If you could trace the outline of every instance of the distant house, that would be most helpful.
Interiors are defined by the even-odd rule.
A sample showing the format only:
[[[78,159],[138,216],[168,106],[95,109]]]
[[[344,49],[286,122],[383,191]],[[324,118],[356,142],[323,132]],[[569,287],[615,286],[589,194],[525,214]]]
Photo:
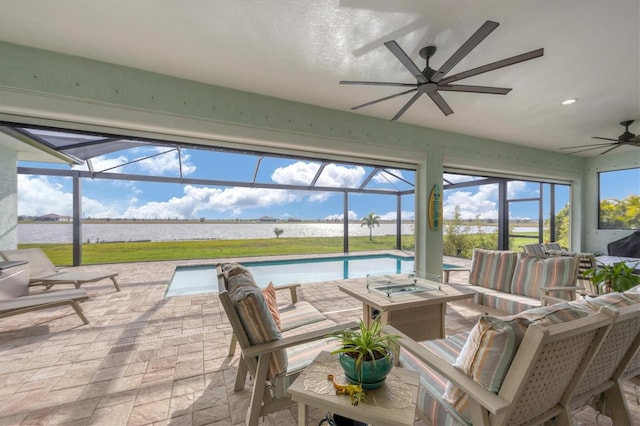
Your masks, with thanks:
[[[36,221],[40,221],[59,222],[71,222],[72,218],[69,216],[63,216],[56,214],[47,214],[45,215],[37,216],[33,219]]]
[[[274,223],[278,221],[277,218],[272,217],[268,216],[264,216],[260,218],[259,217],[258,221],[264,223]]]
[[[287,219],[288,222],[301,222],[301,219],[293,217]]]

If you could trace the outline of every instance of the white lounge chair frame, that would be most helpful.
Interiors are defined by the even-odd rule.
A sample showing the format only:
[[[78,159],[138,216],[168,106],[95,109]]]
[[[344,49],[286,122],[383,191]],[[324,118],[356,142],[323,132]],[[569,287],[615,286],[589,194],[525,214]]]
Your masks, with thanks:
[[[29,286],[44,286],[48,289],[55,285],[62,284],[73,284],[77,290],[83,284],[100,281],[109,278],[118,292],[120,288],[116,279],[117,273],[109,272],[90,272],[73,270],[73,268],[59,270],[40,248],[31,248],[27,249],[6,250],[0,251],[0,256],[10,261],[24,260],[29,262]]]
[[[0,300],[0,318],[4,318],[20,314],[67,305],[72,307],[76,313],[85,324],[89,323],[81,307],[78,302],[83,301],[88,299],[88,293],[83,289],[74,289],[72,290],[66,290],[45,292],[3,300]]]

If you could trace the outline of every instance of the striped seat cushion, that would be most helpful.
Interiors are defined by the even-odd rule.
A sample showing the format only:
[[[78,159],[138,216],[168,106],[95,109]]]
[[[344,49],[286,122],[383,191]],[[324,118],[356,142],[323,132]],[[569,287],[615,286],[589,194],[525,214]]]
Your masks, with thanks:
[[[577,278],[577,268],[578,262],[576,257],[542,257],[533,255],[521,254],[518,257],[513,276],[510,293],[535,298],[540,298],[540,287],[561,287],[574,286]],[[554,296],[567,299],[569,298],[567,292],[557,292]]]
[[[469,424],[449,403],[442,398],[447,384],[447,380],[425,365],[412,355],[402,350],[400,358],[400,363],[402,367],[418,372],[420,377],[416,409],[424,415],[434,425],[452,426],[454,425]],[[432,340],[421,343],[452,364],[463,347],[469,333],[466,332],[443,339]]]
[[[510,314],[517,314],[529,309],[541,307],[541,300],[519,295],[500,292],[492,292],[490,293],[485,293],[483,297],[483,305]]]
[[[227,290],[249,341],[253,345],[281,339],[281,333],[274,320],[261,289],[256,284],[250,271],[242,267],[228,267],[224,270]],[[286,350],[279,350],[272,354],[266,378],[270,379],[286,371],[288,362]]]
[[[511,280],[514,271],[518,253],[513,251],[505,251],[478,249],[474,249],[468,282],[475,285],[506,292],[510,292]]]
[[[332,342],[328,339],[322,339],[307,343],[290,347],[286,349],[288,361],[288,366],[285,374],[277,376],[271,380],[271,388],[274,398],[279,399],[283,398],[287,396],[286,390],[289,386],[298,376],[298,374],[311,364],[316,357],[323,351],[330,352],[337,348],[337,343]],[[320,323],[309,325],[306,331],[311,331],[313,327],[318,328],[316,324],[322,324]],[[335,324],[333,321],[327,320],[328,322],[323,325],[324,327]],[[301,330],[301,334],[304,334],[305,330]]]
[[[282,332],[310,324],[325,320],[325,318],[317,309],[307,302],[301,301],[294,304],[290,304],[283,306],[279,306],[279,313],[281,324],[281,328]]]

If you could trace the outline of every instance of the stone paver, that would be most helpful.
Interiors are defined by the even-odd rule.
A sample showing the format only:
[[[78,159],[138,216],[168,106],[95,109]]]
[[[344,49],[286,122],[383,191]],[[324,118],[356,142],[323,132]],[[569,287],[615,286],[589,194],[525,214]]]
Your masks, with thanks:
[[[244,390],[236,393],[232,390],[239,356],[229,359],[226,354],[232,332],[215,293],[164,298],[163,294],[176,265],[215,263],[207,260],[195,260],[85,266],[80,269],[118,272],[122,291],[116,293],[109,280],[83,286],[89,293],[90,299],[82,305],[91,324],[84,326],[70,308],[59,308],[0,319],[0,425],[27,425],[232,425],[243,424],[249,401],[252,382],[248,380]],[[303,285],[299,292],[299,298],[310,302],[337,323],[358,320],[362,312],[360,303],[337,290],[338,281]],[[460,305],[452,304],[448,308],[446,326],[449,333],[467,330],[477,321],[478,313]],[[297,409],[292,408],[267,416],[261,423],[269,425],[297,425]],[[579,425],[596,425],[594,412],[584,410],[574,417]],[[640,425],[640,409],[636,403],[632,386],[627,387],[629,403],[636,420]],[[309,422],[317,424],[326,414],[312,409]],[[451,281],[465,281],[467,272],[451,272]],[[599,424],[607,425],[608,418],[599,416]],[[447,263],[462,263],[461,259],[446,259]]]

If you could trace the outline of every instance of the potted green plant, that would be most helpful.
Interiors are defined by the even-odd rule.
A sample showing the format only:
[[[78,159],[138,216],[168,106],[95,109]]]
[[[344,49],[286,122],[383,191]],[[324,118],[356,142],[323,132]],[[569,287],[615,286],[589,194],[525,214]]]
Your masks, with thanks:
[[[376,389],[383,385],[385,378],[392,368],[394,360],[392,346],[398,343],[400,336],[382,333],[382,326],[378,317],[367,325],[361,320],[358,329],[341,330],[329,336],[340,342],[340,347],[331,353],[339,355],[339,359],[347,380],[351,383],[360,385],[364,389]]]
[[[628,265],[624,262],[619,262],[610,265],[598,263],[594,268],[584,271],[584,277],[590,279],[594,285],[596,285],[601,292],[606,293],[614,291],[621,292],[628,290],[640,283],[640,275],[634,275],[634,267]]]

